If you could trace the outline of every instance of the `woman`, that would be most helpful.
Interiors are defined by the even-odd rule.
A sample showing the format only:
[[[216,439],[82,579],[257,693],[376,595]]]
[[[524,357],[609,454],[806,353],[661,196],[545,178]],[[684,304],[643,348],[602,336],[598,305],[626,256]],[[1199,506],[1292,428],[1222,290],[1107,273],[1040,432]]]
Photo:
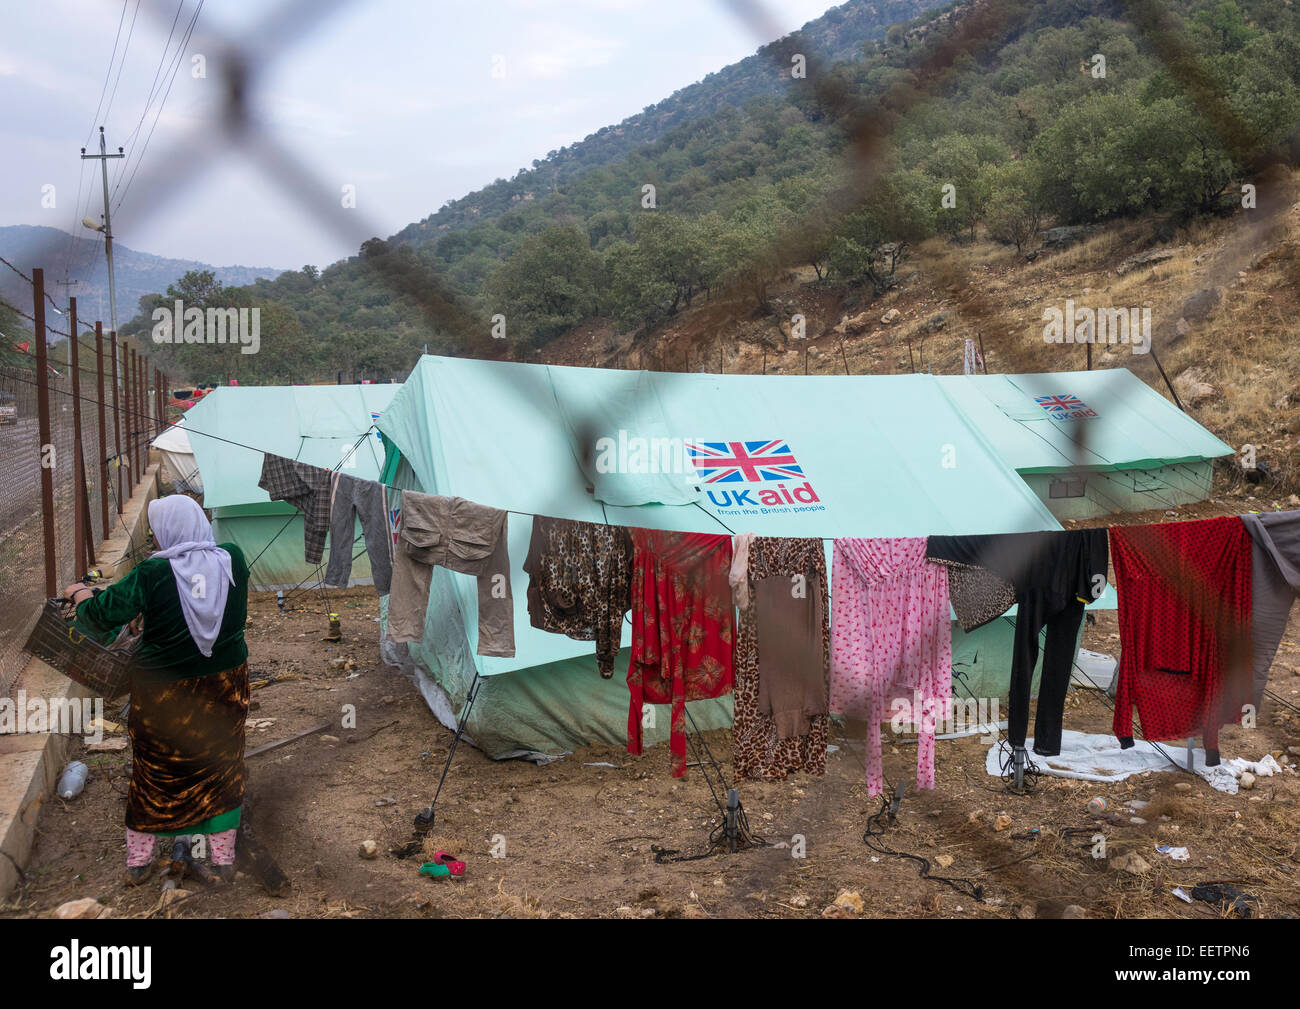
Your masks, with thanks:
[[[245,722],[249,704],[247,652],[243,631],[246,622],[248,567],[238,546],[214,543],[211,526],[199,505],[187,496],[173,495],[150,502],[147,515],[159,550],[114,585],[96,594],[80,583],[69,586],[64,594],[77,605],[78,621],[106,631],[143,616],[143,637],[133,666],[128,727],[134,761],[126,811],[127,884],[138,885],[151,875],[156,836],[206,834],[216,876],[229,881],[234,875],[234,844],[244,793]]]

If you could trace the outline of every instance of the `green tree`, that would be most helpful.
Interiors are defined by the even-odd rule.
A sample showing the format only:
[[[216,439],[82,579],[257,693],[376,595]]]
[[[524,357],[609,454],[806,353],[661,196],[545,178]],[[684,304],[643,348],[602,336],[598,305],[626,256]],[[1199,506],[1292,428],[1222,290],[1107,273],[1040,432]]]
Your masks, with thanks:
[[[596,307],[600,259],[591,249],[585,230],[575,225],[550,228],[524,239],[511,257],[492,275],[487,286],[487,303],[493,314],[505,314],[507,321],[507,334],[515,341],[536,345],[552,339],[590,315]]]

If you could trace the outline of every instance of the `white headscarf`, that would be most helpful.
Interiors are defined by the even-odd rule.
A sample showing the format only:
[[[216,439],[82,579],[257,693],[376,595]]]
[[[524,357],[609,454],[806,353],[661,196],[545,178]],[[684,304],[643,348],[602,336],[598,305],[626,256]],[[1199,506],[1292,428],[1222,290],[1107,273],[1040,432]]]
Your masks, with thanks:
[[[215,545],[210,523],[199,505],[192,499],[183,495],[172,495],[151,501],[148,506],[148,516],[158,550],[152,557],[169,559],[187,626],[200,652],[206,657],[210,657],[222,623],[229,589],[234,583],[230,554]]]

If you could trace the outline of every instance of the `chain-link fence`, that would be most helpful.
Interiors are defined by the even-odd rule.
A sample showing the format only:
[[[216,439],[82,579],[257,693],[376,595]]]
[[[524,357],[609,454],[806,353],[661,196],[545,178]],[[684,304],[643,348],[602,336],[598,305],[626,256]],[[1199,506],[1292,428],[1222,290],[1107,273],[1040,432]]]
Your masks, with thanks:
[[[0,489],[0,607],[0,693],[8,690],[23,662],[21,648],[28,625],[44,594],[45,578],[44,574],[37,391],[34,371],[4,366],[0,371]]]
[[[144,370],[129,354],[119,375],[116,418],[114,410],[111,338],[104,340],[105,353],[97,355],[94,340],[81,339],[78,378],[74,378],[69,343],[54,348],[47,359],[45,382],[48,392],[48,439],[42,439],[40,371],[10,366],[0,367],[0,628],[0,693],[8,693],[27,659],[21,649],[32,622],[52,585],[54,592],[85,574],[92,554],[101,563],[97,547],[119,526],[119,496],[128,497],[146,466],[149,438],[158,431],[161,402],[154,389],[146,391]],[[43,480],[47,470],[51,485],[51,499],[45,500]],[[118,437],[126,467],[118,467]]]
[[[322,173],[264,129],[264,84],[273,65],[290,60],[297,44],[332,16],[355,5],[344,0],[285,0],[240,36],[194,31],[197,10],[188,30],[194,51],[212,53],[225,98],[219,113],[152,159],[138,178],[151,215],[163,213],[169,202],[203,179],[216,142],[246,159],[313,223],[336,233],[357,249],[383,229],[353,209],[340,214],[337,189]],[[832,115],[844,137],[840,146],[849,182],[835,204],[817,205],[788,228],[791,235],[811,229],[818,215],[847,213],[882,185],[892,137],[908,111],[943,97],[964,64],[981,59],[1034,23],[1034,4],[995,1],[959,7],[945,16],[936,39],[904,57],[903,69],[872,93],[855,93],[815,57],[798,31],[763,47],[776,72],[787,72],[793,58],[809,56],[806,74],[798,81],[785,74],[790,89],[807,88],[822,114]],[[0,428],[0,462],[6,477],[0,487],[0,584],[5,593],[4,620],[22,622],[41,582],[39,446],[36,432],[34,387],[30,375],[21,384],[18,424]],[[1153,0],[1134,0],[1114,6],[1134,25],[1138,38],[1164,66],[1170,87],[1185,96],[1225,144],[1257,177],[1268,169],[1267,159],[1246,155],[1248,129],[1241,114],[1208,84],[1204,63],[1168,6]],[[395,297],[408,297],[420,306],[431,328],[456,338],[460,354],[498,358],[509,352],[434,268],[422,263],[394,265],[381,259],[373,269]],[[74,478],[69,466],[54,480],[58,571],[73,573],[68,488]],[[979,308],[986,279],[977,271],[963,276],[956,266],[943,284],[955,294],[952,310],[956,317]],[[755,0],[726,0],[740,22],[756,30],[765,43],[779,35],[768,10]],[[1225,276],[1239,266],[1231,239],[1210,257],[1208,273]],[[69,397],[51,388],[52,439],[59,452],[59,434]],[[1238,233],[1274,226],[1286,204],[1276,202],[1249,224],[1236,224]],[[107,445],[87,452],[87,481],[101,487],[92,464],[112,452],[113,424],[109,421]],[[638,363],[673,369],[678,363],[660,350],[641,354]],[[62,240],[35,254],[35,266],[60,260]],[[145,2],[145,14],[165,26],[172,15],[160,3]],[[83,373],[82,395],[93,412],[98,393]],[[123,419],[123,447],[146,427]],[[1078,465],[1088,456],[1088,428],[1079,430]],[[687,368],[708,363],[688,351],[681,362]],[[0,635],[0,651],[7,655],[15,643]],[[95,423],[83,415],[83,432],[93,437]],[[20,605],[9,605],[11,587],[21,592]],[[104,397],[111,400],[112,382],[104,383]],[[99,537],[99,516],[89,509]],[[112,496],[120,496],[112,470]],[[794,247],[783,236],[777,247]],[[1160,368],[1155,346],[1150,359]],[[123,414],[135,408],[123,401]]]

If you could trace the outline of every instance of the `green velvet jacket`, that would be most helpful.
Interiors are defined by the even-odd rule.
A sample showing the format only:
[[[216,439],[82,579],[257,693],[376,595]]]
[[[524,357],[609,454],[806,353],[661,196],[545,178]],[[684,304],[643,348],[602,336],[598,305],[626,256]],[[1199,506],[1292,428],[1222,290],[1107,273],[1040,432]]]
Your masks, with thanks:
[[[138,564],[128,575],[99,594],[79,604],[76,619],[104,632],[123,625],[140,613],[144,614],[143,638],[135,660],[137,674],[153,680],[177,680],[213,674],[238,666],[246,660],[248,652],[243,633],[246,621],[249,570],[242,551],[231,542],[218,545],[230,553],[235,584],[230,587],[220,632],[210,657],[204,657],[199,651],[185,621],[178,589],[169,560],[151,557]]]

